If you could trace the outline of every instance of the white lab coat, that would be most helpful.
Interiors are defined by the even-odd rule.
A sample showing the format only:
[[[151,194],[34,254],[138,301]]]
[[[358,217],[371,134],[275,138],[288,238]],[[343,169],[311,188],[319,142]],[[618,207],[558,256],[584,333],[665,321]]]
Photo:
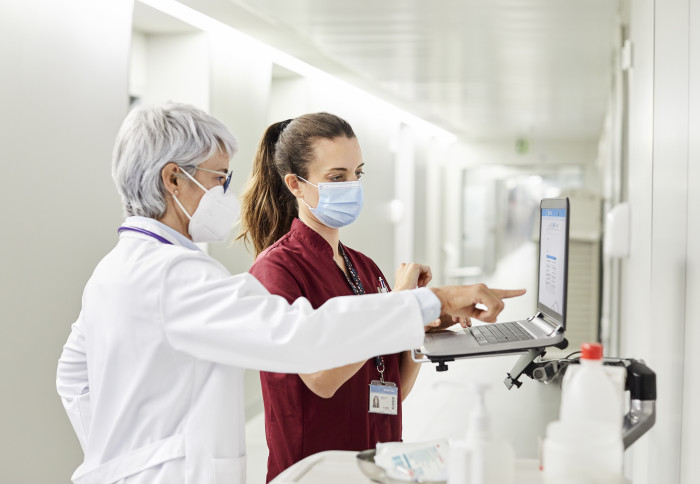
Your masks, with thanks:
[[[124,224],[144,228],[171,241],[174,245],[165,244],[147,235],[123,231],[115,248],[98,264],[84,291],[80,315],[74,324],[58,365],[57,388],[84,452],[84,462],[71,477],[77,484],[245,483],[245,466],[243,368],[280,372],[307,373],[355,362],[380,354],[390,354],[422,345],[424,333],[420,307],[415,296],[407,292],[335,298],[314,312],[306,299],[299,299],[291,306],[281,297],[270,295],[254,277],[247,273],[233,276],[220,264],[201,251],[185,247],[157,222],[134,216]]]

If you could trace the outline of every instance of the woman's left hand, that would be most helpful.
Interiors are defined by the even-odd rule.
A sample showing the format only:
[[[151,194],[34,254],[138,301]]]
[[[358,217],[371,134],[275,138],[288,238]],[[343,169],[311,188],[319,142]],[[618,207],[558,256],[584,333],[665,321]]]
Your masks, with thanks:
[[[429,283],[432,278],[431,270],[429,266],[415,263],[402,263],[396,271],[396,282],[394,286],[394,290],[399,291],[399,290],[414,289],[417,287],[424,287]]]

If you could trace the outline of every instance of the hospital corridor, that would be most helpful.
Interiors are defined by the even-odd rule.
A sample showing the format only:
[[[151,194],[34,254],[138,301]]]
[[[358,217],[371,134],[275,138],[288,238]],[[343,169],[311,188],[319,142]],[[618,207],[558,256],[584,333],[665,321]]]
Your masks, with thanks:
[[[349,484],[419,482],[426,484],[695,484],[700,475],[700,257],[700,0],[138,0],[1,0],[0,13],[0,154],[3,214],[0,276],[3,392],[0,402],[0,484]]]

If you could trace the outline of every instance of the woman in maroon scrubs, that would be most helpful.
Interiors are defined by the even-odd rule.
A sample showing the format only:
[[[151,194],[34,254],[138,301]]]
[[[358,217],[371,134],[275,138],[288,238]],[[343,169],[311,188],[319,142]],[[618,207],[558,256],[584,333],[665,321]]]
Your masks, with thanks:
[[[388,290],[385,276],[370,258],[340,243],[338,228],[353,222],[362,206],[362,189],[359,182],[364,164],[360,147],[351,126],[339,117],[326,113],[315,113],[271,125],[264,135],[257,152],[249,185],[243,196],[242,237],[254,247],[257,257],[250,271],[271,293],[285,297],[290,303],[300,297],[306,297],[315,309],[334,296],[383,292]],[[377,442],[400,441],[402,436],[401,403],[413,387],[419,367],[407,353],[386,355],[335,369],[302,375],[261,372],[266,434],[269,451],[267,482],[306,456],[325,450],[362,450],[375,447]],[[402,286],[403,266],[397,273],[397,290],[411,288]],[[385,383],[370,387],[377,380]]]

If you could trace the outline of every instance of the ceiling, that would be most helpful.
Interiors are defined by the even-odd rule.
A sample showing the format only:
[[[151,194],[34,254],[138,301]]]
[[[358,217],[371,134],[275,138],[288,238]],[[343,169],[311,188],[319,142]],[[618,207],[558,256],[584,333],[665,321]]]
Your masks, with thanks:
[[[353,83],[463,137],[471,139],[510,139],[522,136],[541,139],[597,139],[602,129],[612,77],[614,50],[617,34],[618,0],[358,0],[180,0],[185,3],[259,39]],[[164,31],[176,29],[178,24],[169,24],[148,8],[137,3],[134,26],[145,31]]]

